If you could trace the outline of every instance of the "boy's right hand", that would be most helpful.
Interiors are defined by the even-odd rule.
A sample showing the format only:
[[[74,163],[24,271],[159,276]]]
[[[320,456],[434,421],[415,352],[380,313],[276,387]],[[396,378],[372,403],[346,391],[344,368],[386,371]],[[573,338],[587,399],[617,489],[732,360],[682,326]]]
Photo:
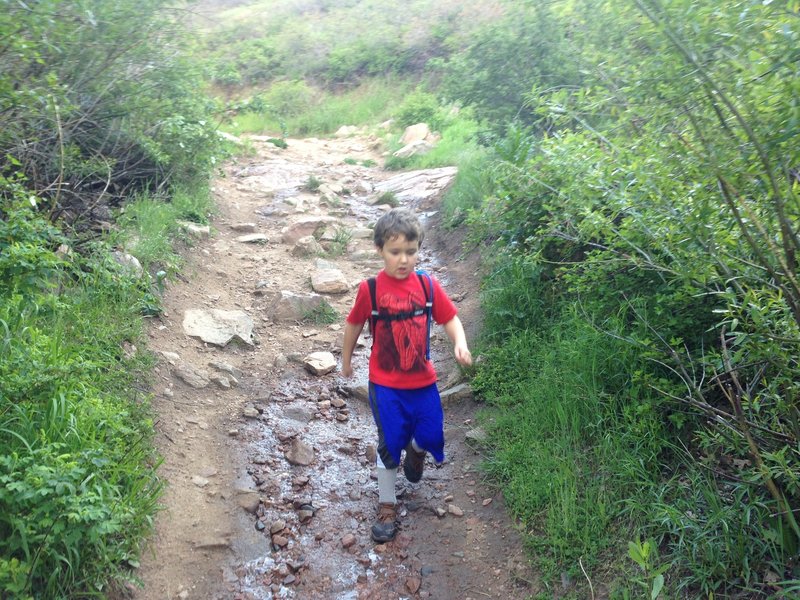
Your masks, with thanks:
[[[344,365],[343,363],[341,370],[341,374],[346,378],[350,378],[353,374],[353,370],[351,365],[350,364]]]

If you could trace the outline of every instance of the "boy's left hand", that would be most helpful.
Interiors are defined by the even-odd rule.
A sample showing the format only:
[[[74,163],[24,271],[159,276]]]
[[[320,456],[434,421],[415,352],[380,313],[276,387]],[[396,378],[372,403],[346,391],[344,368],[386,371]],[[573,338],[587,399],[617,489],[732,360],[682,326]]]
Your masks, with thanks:
[[[465,344],[456,344],[454,347],[454,351],[455,357],[457,362],[463,366],[472,366],[472,358],[471,353],[468,348]]]

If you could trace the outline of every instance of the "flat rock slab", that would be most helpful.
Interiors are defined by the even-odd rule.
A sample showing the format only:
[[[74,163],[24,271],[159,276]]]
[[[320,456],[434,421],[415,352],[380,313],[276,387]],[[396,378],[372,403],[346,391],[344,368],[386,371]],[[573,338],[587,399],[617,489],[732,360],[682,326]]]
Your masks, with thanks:
[[[467,383],[461,383],[441,392],[440,396],[443,404],[450,402],[454,402],[472,399],[474,398],[471,388]]]
[[[398,199],[402,201],[417,200],[424,201],[439,197],[447,189],[454,179],[457,173],[457,167],[444,167],[438,168],[405,172],[380,183],[375,186],[375,192],[378,196],[384,192],[390,191],[395,193]]]
[[[183,328],[186,334],[193,337],[198,337],[204,342],[223,347],[235,338],[249,345],[253,345],[253,322],[250,316],[245,312],[240,310],[228,311],[217,309],[191,309],[186,311],[184,315]]]

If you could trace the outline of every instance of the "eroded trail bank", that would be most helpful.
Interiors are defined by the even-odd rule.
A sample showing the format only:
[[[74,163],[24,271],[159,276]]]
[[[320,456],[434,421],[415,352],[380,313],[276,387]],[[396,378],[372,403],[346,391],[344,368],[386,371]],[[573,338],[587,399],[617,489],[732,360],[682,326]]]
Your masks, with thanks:
[[[443,331],[435,331],[432,345],[445,405],[447,461],[440,469],[428,463],[423,481],[412,485],[399,478],[401,534],[390,544],[374,545],[368,531],[377,505],[377,485],[374,479],[374,432],[369,408],[363,397],[368,339],[355,357],[360,369],[354,380],[345,381],[335,371],[317,375],[303,360],[313,352],[331,353],[338,360],[343,319],[352,302],[356,284],[382,267],[372,247],[369,225],[386,209],[375,202],[388,189],[400,203],[417,209],[424,218],[428,232],[420,266],[436,274],[458,304],[469,335],[476,327],[477,303],[475,267],[437,228],[437,198],[454,174],[452,169],[402,174],[381,171],[376,139],[355,138],[288,140],[288,148],[280,150],[263,138],[252,138],[256,155],[228,166],[213,188],[219,209],[209,236],[198,230],[182,279],[169,284],[163,314],[150,328],[151,347],[161,358],[153,385],[166,491],[155,537],[139,571],[145,587],[131,594],[140,599],[173,598],[434,599],[525,598],[534,593],[517,536],[503,508],[501,497],[483,483],[479,470],[481,431],[474,425],[475,405],[462,384]]]

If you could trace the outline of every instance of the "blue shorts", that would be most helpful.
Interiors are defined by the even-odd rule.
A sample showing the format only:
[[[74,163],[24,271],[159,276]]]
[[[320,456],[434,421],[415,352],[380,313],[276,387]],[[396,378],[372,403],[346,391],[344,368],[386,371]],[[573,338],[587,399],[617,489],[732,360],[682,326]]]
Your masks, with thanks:
[[[401,452],[410,442],[412,438],[416,440],[418,446],[431,453],[437,463],[444,462],[444,450],[443,413],[439,392],[435,383],[423,388],[413,389],[398,389],[369,383],[369,396],[371,409],[378,431],[378,453],[385,466],[390,469],[399,467]]]

